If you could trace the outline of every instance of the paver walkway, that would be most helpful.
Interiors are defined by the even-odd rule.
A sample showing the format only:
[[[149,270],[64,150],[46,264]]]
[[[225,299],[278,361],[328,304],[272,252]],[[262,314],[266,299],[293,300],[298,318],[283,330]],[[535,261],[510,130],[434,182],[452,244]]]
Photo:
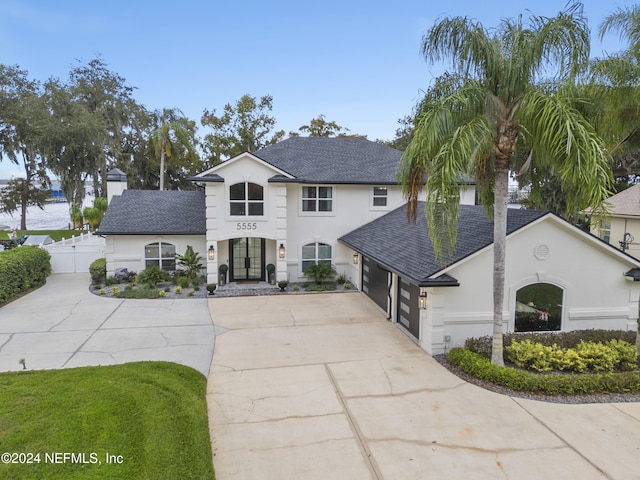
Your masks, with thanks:
[[[488,391],[462,381],[434,361],[359,293],[209,299],[213,321],[223,334],[218,336],[208,383],[208,401],[216,480],[357,479],[568,479],[640,479],[640,404],[563,405],[513,398]]]

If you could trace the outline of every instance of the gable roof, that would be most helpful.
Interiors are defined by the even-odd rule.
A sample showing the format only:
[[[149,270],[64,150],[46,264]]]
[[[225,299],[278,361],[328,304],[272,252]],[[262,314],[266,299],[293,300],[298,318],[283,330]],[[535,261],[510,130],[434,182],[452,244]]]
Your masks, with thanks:
[[[418,214],[415,225],[407,221],[405,205],[339,238],[341,242],[375,261],[386,269],[411,280],[420,286],[453,286],[458,284],[456,279],[441,272],[493,243],[493,221],[489,219],[482,207],[474,205],[460,205],[457,241],[454,251],[442,263],[436,258],[429,235],[425,215]],[[551,214],[545,211],[533,210],[509,209],[507,217],[507,236],[538,219]],[[424,211],[424,203],[419,201],[418,212]]]
[[[387,184],[397,184],[397,169],[402,155],[401,151],[363,138],[321,137],[292,137],[261,149],[253,154],[259,158],[294,177],[293,181],[305,183]],[[273,178],[273,181],[292,181],[283,177]]]
[[[205,200],[204,193],[199,191],[124,190],[123,194],[113,197],[96,233],[104,235],[140,235],[147,234],[202,235],[206,234]]]
[[[607,200],[607,210],[609,214],[616,216],[636,216],[640,217],[640,184],[637,184],[622,191],[615,195],[614,195]]]

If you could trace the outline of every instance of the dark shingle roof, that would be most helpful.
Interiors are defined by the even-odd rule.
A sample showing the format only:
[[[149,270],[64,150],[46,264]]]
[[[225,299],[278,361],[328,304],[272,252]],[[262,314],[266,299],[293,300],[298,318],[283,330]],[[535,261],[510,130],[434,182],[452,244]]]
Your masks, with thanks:
[[[169,191],[125,190],[122,195],[113,197],[97,232],[95,233],[108,235],[113,234],[129,235],[146,234],[200,234],[204,235],[206,231],[205,198],[202,191]]]
[[[261,149],[255,152],[255,156],[295,177],[299,182],[314,183],[382,184],[397,184],[397,170],[402,152],[390,147],[361,138],[291,137],[281,142]]]
[[[421,201],[417,209],[419,213],[415,225],[407,221],[405,205],[343,236],[339,240],[355,250],[371,258],[387,269],[411,280],[419,285],[447,285],[457,284],[456,280],[448,275],[436,276],[443,268],[454,264],[493,243],[493,222],[489,219],[481,206],[469,205],[460,205],[457,243],[454,251],[442,265],[435,256],[424,214],[424,205]],[[550,213],[544,211],[511,209],[508,213],[507,228],[508,234],[512,233],[535,220]]]

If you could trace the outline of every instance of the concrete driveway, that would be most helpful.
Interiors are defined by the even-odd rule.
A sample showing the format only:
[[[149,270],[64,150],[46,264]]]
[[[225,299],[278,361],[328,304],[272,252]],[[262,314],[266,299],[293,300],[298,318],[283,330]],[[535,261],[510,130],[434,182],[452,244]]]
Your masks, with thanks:
[[[214,329],[205,299],[163,300],[114,299],[97,296],[89,292],[90,275],[86,274],[54,274],[49,277],[45,286],[5,306],[0,309],[0,371],[11,371],[23,369],[18,360],[24,358],[28,369],[49,369],[93,365],[105,365],[147,360],[166,360],[190,366],[207,375],[210,367],[214,345]]]
[[[514,398],[490,392],[460,380],[428,356],[359,293],[209,299],[213,321],[223,334],[218,336],[208,383],[208,401],[216,478],[220,480],[347,479],[561,479],[640,479],[640,404],[561,405]]]

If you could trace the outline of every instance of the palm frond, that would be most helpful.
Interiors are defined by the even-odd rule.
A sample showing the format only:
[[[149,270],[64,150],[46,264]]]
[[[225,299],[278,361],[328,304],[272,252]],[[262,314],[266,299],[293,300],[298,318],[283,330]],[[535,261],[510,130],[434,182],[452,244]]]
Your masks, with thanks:
[[[568,195],[567,204],[568,210],[574,212],[589,208],[596,209],[602,206],[611,193],[612,177],[608,153],[601,138],[597,135],[594,129],[572,105],[570,101],[558,95],[546,95],[532,90],[522,101],[518,116],[521,123],[527,125],[538,165],[551,167],[558,175]]]

